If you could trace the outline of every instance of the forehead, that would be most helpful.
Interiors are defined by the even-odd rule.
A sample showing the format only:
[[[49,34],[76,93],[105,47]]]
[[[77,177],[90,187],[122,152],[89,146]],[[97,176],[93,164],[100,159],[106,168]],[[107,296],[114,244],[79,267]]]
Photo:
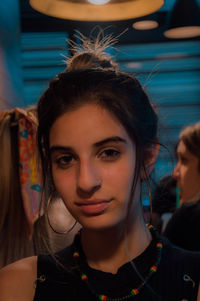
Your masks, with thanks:
[[[86,104],[72,111],[67,112],[62,115],[55,121],[50,130],[50,146],[53,144],[72,143],[72,144],[80,142],[81,143],[94,143],[98,141],[102,140],[110,136],[122,136],[126,139],[129,139],[128,135],[125,129],[119,121],[109,112],[104,108],[98,105],[94,104]]]
[[[178,144],[177,149],[177,153],[181,153],[181,154],[189,152],[188,151],[186,145],[184,144],[182,140],[180,140],[180,142]]]

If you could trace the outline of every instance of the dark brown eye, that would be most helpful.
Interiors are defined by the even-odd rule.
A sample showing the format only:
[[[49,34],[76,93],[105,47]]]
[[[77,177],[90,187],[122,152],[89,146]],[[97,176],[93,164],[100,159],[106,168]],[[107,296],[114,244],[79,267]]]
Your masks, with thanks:
[[[120,152],[114,149],[108,149],[104,150],[104,151],[100,153],[100,157],[104,159],[110,161],[108,160],[113,160],[117,159],[120,155]]]
[[[56,159],[56,164],[60,167],[68,167],[71,163],[72,165],[72,163],[74,159],[72,155],[64,155]]]

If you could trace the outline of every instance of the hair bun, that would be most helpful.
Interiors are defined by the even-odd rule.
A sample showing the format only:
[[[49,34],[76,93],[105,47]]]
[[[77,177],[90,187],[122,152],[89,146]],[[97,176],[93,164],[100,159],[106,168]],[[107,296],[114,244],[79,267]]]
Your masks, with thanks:
[[[107,36],[101,39],[99,37],[94,40],[88,38],[79,33],[82,42],[81,46],[76,44],[72,41],[68,41],[71,45],[71,49],[74,54],[72,57],[67,60],[67,66],[66,70],[67,72],[84,69],[97,68],[115,71],[118,71],[118,63],[113,62],[109,54],[105,50],[109,47],[116,43],[116,39],[112,38],[111,36]]]

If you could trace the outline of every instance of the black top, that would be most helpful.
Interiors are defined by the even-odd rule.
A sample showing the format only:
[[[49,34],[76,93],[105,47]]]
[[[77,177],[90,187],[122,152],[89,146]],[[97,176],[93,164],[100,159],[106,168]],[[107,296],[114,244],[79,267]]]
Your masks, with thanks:
[[[174,213],[172,217],[169,221],[167,225],[163,235],[167,237],[172,243],[178,246],[187,250],[191,250],[200,251],[200,200],[198,201],[185,203]]]
[[[183,300],[196,301],[199,282],[200,280],[200,253],[185,251],[170,244],[168,240],[164,238],[160,238],[163,244],[162,255],[161,260],[156,273],[151,276],[147,284],[143,287],[138,295],[134,296],[127,300],[148,301],[179,301]],[[77,243],[80,244],[80,240],[76,241],[70,246],[56,254],[56,260],[50,255],[38,255],[38,276],[35,296],[34,301],[53,301],[57,300],[62,301],[97,301],[98,299],[88,288],[86,284],[80,279],[79,270],[78,270],[73,257],[74,247]],[[82,265],[81,270],[87,275],[91,286],[95,289],[98,294],[103,294],[113,298],[117,298],[128,295],[131,289],[139,286],[141,281],[129,262],[120,267],[117,274],[107,273],[93,269],[88,266],[82,250],[81,249]],[[145,277],[148,273],[150,267],[154,264],[157,255],[156,246],[157,238],[154,238],[150,244],[143,253],[133,260],[139,272]]]

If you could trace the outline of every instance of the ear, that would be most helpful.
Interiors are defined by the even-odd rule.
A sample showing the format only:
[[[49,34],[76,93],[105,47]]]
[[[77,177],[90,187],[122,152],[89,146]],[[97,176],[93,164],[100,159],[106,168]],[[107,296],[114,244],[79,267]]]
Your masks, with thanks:
[[[157,137],[155,143],[156,144],[153,144],[146,149],[144,156],[144,168],[142,168],[141,175],[141,180],[145,180],[151,173],[154,167],[156,160],[157,159],[160,147]],[[145,171],[144,169],[145,167]]]

